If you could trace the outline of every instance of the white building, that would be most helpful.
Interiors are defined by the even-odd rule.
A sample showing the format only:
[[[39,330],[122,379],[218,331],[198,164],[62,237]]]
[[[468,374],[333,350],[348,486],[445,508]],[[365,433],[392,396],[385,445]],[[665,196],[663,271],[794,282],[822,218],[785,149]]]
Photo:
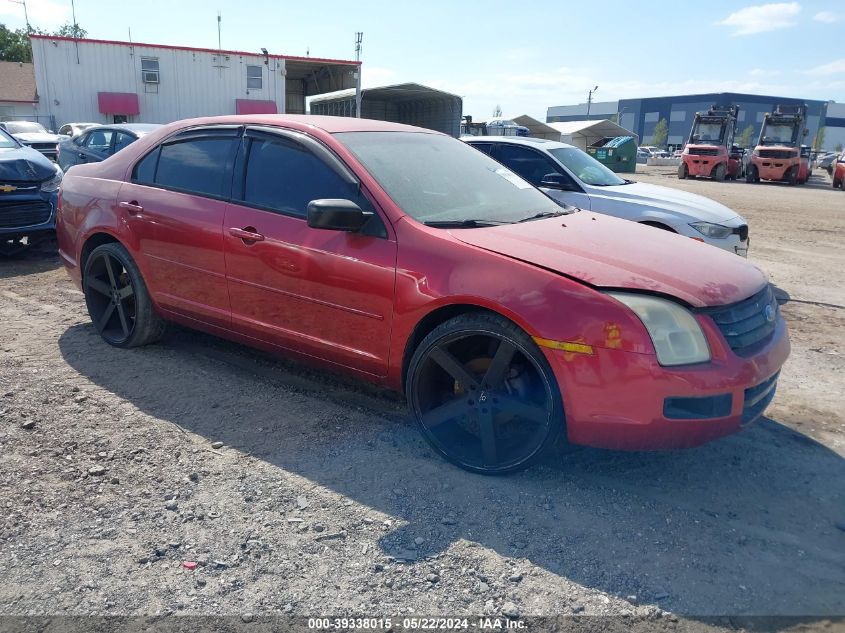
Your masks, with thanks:
[[[131,122],[164,123],[191,117],[233,114],[268,113],[305,113],[305,97],[355,87],[360,62],[151,44],[32,35],[33,62],[39,98],[39,114],[52,117],[54,129],[67,122]]]

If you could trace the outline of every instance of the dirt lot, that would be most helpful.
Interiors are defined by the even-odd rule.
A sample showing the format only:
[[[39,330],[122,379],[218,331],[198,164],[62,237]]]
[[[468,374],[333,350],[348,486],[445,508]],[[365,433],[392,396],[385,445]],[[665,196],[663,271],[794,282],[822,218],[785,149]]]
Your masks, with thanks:
[[[650,627],[699,622],[707,614],[794,615],[812,628],[826,627],[808,617],[845,615],[845,344],[845,283],[845,195],[818,176],[806,187],[677,180],[668,168],[648,168],[636,178],[701,193],[727,203],[750,220],[753,259],[779,286],[794,348],[767,418],[737,435],[698,449],[677,453],[629,454],[584,449],[560,450],[542,465],[517,476],[491,479],[467,474],[440,460],[422,443],[398,397],[199,334],[173,328],[162,345],[121,352],[103,343],[90,325],[82,299],[49,249],[0,264],[0,614],[264,614],[471,615],[611,614],[646,617]]]

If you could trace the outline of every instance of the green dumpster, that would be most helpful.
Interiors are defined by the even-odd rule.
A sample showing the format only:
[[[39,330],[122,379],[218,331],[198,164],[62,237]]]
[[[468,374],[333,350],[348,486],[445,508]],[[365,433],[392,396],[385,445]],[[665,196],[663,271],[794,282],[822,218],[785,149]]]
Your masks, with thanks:
[[[624,173],[634,173],[636,169],[637,143],[634,136],[619,136],[617,137],[606,137],[590,145],[586,150],[588,154],[615,172]]]

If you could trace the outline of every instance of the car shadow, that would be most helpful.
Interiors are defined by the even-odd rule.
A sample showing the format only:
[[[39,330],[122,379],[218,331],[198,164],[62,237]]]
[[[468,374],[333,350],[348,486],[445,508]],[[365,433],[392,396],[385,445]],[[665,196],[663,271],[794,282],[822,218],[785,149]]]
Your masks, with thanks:
[[[59,268],[61,264],[58,254],[56,238],[49,238],[34,244],[25,250],[17,254],[8,256],[0,255],[0,279],[36,274],[45,272]]]
[[[731,614],[813,616],[845,614],[845,459],[827,447],[767,417],[736,435],[693,450],[658,453],[625,453],[573,447],[558,450],[540,465],[514,476],[493,478],[469,474],[439,459],[423,442],[400,402],[359,387],[355,381],[337,381],[287,361],[277,362],[261,354],[209,336],[179,330],[159,345],[130,351],[111,349],[88,324],[70,327],[60,336],[59,346],[66,363],[88,379],[154,417],[229,446],[330,489],[395,519],[378,543],[384,555],[408,562],[440,554],[462,542],[491,550],[516,564],[525,559],[553,575],[580,585],[695,617]],[[314,407],[325,401],[337,403],[339,412],[328,423]],[[156,382],[154,389],[138,376],[178,375],[178,379]],[[313,416],[289,403],[305,398]]]

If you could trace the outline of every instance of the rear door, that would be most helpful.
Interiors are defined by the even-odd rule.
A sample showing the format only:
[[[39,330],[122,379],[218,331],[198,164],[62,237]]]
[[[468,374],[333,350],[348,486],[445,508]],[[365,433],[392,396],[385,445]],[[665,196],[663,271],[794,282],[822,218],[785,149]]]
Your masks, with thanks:
[[[223,224],[227,202],[231,192],[232,166],[239,143],[240,128],[236,126],[190,129],[168,139],[135,164],[131,181],[122,185],[119,200],[132,235],[136,237],[145,278],[158,305],[165,310],[211,325],[228,329],[231,323],[229,299],[226,286],[223,250]]]
[[[527,146],[507,143],[498,143],[494,149],[492,157],[503,164],[549,196],[560,204],[565,204],[588,210],[591,208],[590,198],[576,180],[568,172],[549,156],[543,152]],[[562,181],[562,188],[550,188],[541,186],[541,181],[548,175],[555,175]]]
[[[100,162],[110,155],[114,134],[114,130],[102,129],[96,129],[88,133],[80,146],[78,154],[78,163],[95,162]]]
[[[397,245],[388,226],[352,173],[326,147],[311,137],[295,132],[255,128],[247,129],[236,165],[232,201],[226,212],[224,237],[229,294],[231,299],[233,329],[254,338],[378,376],[386,375],[393,304]],[[309,201],[324,198],[347,199],[375,213],[369,225],[359,233],[309,228],[305,217]]]

